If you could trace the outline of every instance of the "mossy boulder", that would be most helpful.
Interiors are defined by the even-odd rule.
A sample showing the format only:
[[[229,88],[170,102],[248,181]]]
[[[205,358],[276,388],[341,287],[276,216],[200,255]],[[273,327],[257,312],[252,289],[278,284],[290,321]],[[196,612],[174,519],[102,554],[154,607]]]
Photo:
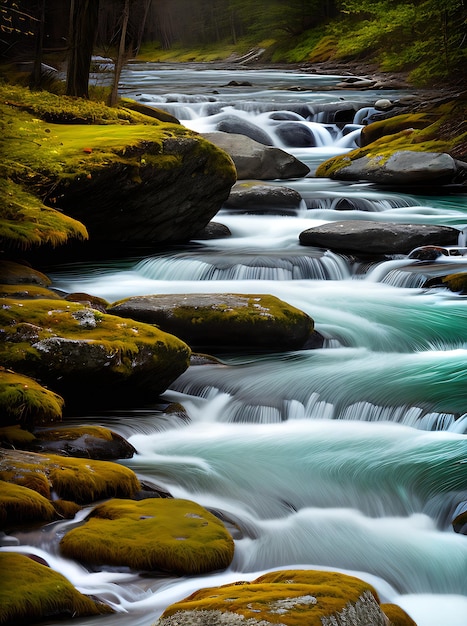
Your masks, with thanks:
[[[183,600],[167,607],[156,626],[174,626],[179,623],[188,626],[204,623],[214,626],[228,624],[247,624],[251,626],[268,626],[275,623],[284,626],[331,626],[337,624],[352,624],[352,626],[387,626],[387,619],[380,606],[377,593],[371,585],[357,578],[336,572],[325,572],[309,570],[284,570],[264,575],[251,582],[240,581],[235,583],[212,588],[201,589]]]
[[[34,424],[48,423],[61,420],[64,401],[62,397],[46,388],[30,377],[18,374],[0,367],[0,426],[19,424],[30,426]]]
[[[46,275],[26,264],[6,259],[0,259],[0,269],[1,283],[4,285],[10,285],[14,286],[21,285],[32,285],[40,287],[48,287],[51,285],[51,281]]]
[[[28,300],[4,299],[0,312],[0,325],[3,329],[3,340],[0,344],[0,358],[6,367],[33,378],[63,396],[68,406],[76,405],[93,407],[111,402],[131,402],[136,397],[141,401],[157,398],[189,365],[190,350],[186,344],[177,338],[150,325],[102,313],[83,304],[45,299]]]
[[[50,501],[54,497],[82,504],[90,503],[107,498],[117,497],[128,498],[134,497],[141,488],[140,482],[133,471],[117,463],[106,461],[73,458],[50,454],[46,455],[32,452],[13,450],[2,448],[0,452],[0,480],[29,488],[37,492]]]
[[[36,491],[27,487],[12,483],[5,482],[4,480],[0,480],[0,529],[10,529],[15,526],[27,524],[49,522],[57,518],[58,516],[52,503],[45,497]]]
[[[450,274],[442,279],[442,283],[450,290],[454,292],[459,292],[462,294],[467,294],[467,272],[460,272],[456,273]]]
[[[81,458],[90,458],[98,460],[113,460],[131,458],[135,452],[134,447],[121,436],[107,428],[100,426],[92,425],[70,426],[65,424],[54,427],[33,427],[31,432],[15,426],[0,428],[0,446],[43,453],[50,453]]]
[[[409,129],[421,129],[425,128],[433,123],[433,116],[426,113],[411,113],[398,115],[381,120],[373,122],[362,128],[360,138],[360,146],[364,147],[383,137],[396,134]]]
[[[27,556],[11,552],[0,552],[0,623],[5,626],[17,626],[23,624],[30,624],[45,620],[63,619],[68,620],[72,618],[113,613],[113,609],[107,605],[96,601],[78,592],[68,580],[61,574]]]
[[[324,161],[316,170],[316,176],[347,180],[356,180],[359,176],[363,179],[390,184],[411,184],[438,185],[448,183],[466,184],[465,162],[467,158],[467,133],[461,121],[465,118],[467,96],[463,93],[453,100],[432,106],[427,105],[421,110],[411,114],[404,113],[369,125],[363,132],[363,146],[357,149]],[[404,165],[400,160],[390,179],[389,174],[392,167],[392,160],[388,168],[387,163],[397,154],[410,153],[412,172],[404,171]],[[430,153],[443,156],[437,157],[424,157],[422,153]],[[420,168],[424,159],[428,159],[424,168]],[[417,157],[420,161],[417,171]],[[364,174],[370,176],[365,179]]]
[[[64,425],[51,428],[34,428],[35,441],[30,449],[39,452],[52,453],[80,458],[91,458],[97,460],[113,460],[131,458],[136,452],[133,446],[121,436],[106,428],[101,426],[85,425],[73,427]]]
[[[304,345],[313,331],[313,321],[307,314],[274,296],[268,295],[240,294],[182,294],[135,296],[113,303],[107,310],[113,314],[158,325],[161,329],[174,334],[184,340],[191,346],[213,348],[224,348],[235,349],[254,348],[271,350],[298,349]]]
[[[167,122],[123,108],[115,109],[87,101],[65,98],[3,85],[0,89],[0,115],[3,123],[1,139],[4,159],[1,165],[2,181],[0,191],[5,196],[0,213],[0,240],[5,249],[15,250],[46,244],[56,247],[72,238],[79,240],[90,237],[92,245],[137,245],[187,241],[207,224],[221,207],[236,179],[236,171],[232,159],[223,151],[194,132],[176,123]]]
[[[234,550],[233,540],[220,520],[198,504],[184,499],[147,499],[139,501],[113,499],[96,507],[83,525],[72,530],[63,537],[60,543],[61,552],[66,557],[90,564],[97,565],[125,566],[137,570],[160,571],[183,575],[196,575],[226,568],[232,561]]]
[[[329,175],[333,179],[349,181],[355,181],[364,180],[379,184],[395,186],[421,186],[444,185],[455,183],[462,170],[455,160],[449,154],[436,152],[421,152],[410,150],[396,150],[392,152],[369,154],[355,158],[354,155],[348,154],[343,157],[336,157]]]

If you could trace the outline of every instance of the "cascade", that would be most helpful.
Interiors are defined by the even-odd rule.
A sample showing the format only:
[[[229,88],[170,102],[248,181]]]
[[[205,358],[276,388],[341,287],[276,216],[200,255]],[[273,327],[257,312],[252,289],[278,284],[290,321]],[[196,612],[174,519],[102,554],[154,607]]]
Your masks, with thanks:
[[[220,363],[190,367],[164,394],[164,401],[182,403],[188,418],[166,414],[159,406],[110,407],[104,412],[74,417],[71,422],[103,424],[128,439],[138,454],[120,462],[134,470],[141,479],[219,513],[235,530],[235,557],[230,569],[205,576],[184,578],[136,573],[120,568],[87,568],[59,557],[57,546],[62,534],[84,519],[90,510],[81,511],[75,519],[52,524],[39,531],[18,531],[12,541],[19,544],[1,548],[43,557],[82,591],[109,601],[118,613],[111,618],[63,621],[67,624],[112,624],[150,626],[168,605],[202,587],[255,578],[273,569],[308,568],[340,570],[373,583],[384,601],[400,604],[420,626],[464,626],[467,613],[467,542],[450,527],[453,515],[465,507],[467,488],[467,319],[464,296],[426,285],[431,278],[467,269],[467,256],[459,248],[427,262],[406,254],[367,261],[348,255],[298,245],[301,231],[330,221],[365,220],[447,225],[459,228],[459,246],[465,246],[467,215],[465,197],[416,195],[397,191],[385,192],[367,183],[348,183],[314,178],[313,169],[326,158],[355,148],[359,133],[381,92],[332,89],[341,78],[295,71],[234,69],[133,63],[123,69],[121,91],[126,96],[172,113],[186,126],[199,132],[211,131],[226,115],[265,131],[272,143],[307,163],[312,173],[303,179],[267,182],[293,188],[302,195],[302,208],[282,215],[222,209],[214,219],[230,229],[229,238],[197,241],[142,257],[65,265],[48,270],[53,287],[68,292],[87,292],[112,302],[132,295],[195,293],[253,293],[274,295],[309,314],[324,339],[323,348],[282,353],[217,354]],[[314,145],[292,145],[278,129],[285,124],[300,125],[308,131]],[[407,94],[386,90],[385,97],[395,99]]]

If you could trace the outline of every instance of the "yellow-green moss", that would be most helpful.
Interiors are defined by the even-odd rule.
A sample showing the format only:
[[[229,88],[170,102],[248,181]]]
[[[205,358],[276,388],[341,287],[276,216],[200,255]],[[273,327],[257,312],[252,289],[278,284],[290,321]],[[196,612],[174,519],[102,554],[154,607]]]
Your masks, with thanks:
[[[12,450],[1,449],[0,454],[0,479],[33,489],[48,499],[52,499],[52,492],[60,498],[82,504],[112,497],[132,497],[140,490],[140,484],[136,475],[132,470],[113,462],[48,455]]]
[[[168,607],[161,617],[164,618],[182,611],[204,610],[236,613],[248,619],[264,620],[272,624],[287,624],[287,626],[322,626],[321,618],[328,617],[340,612],[350,603],[354,603],[363,597],[372,597],[378,603],[378,596],[373,587],[360,579],[335,572],[325,572],[309,570],[283,570],[264,575],[252,582],[238,582],[218,587],[202,589],[194,593],[187,598]]]
[[[112,608],[101,603],[97,603],[77,591],[73,586],[64,576],[26,556],[10,552],[0,553],[0,623],[5,626],[15,626],[19,624],[29,624],[49,618],[54,619],[61,616],[75,617],[114,613]]]
[[[0,298],[27,299],[52,299],[61,300],[62,298],[53,291],[46,288],[35,285],[22,284],[14,285],[8,285],[0,284]]]
[[[114,435],[111,430],[105,427],[93,425],[87,425],[71,427],[71,426],[64,425],[59,428],[42,428],[35,431],[37,435],[39,435],[42,440],[51,441],[68,441],[77,439],[85,435],[88,435],[106,441],[113,441]]]
[[[368,125],[363,127],[361,133],[361,146],[367,145],[380,138],[386,136],[393,135],[407,129],[423,129],[430,125],[440,117],[440,114],[415,113],[410,114],[404,114],[373,122]]]
[[[67,500],[54,500],[52,503],[53,507],[60,517],[67,519],[73,519],[78,511],[81,510],[82,507],[74,502]]]
[[[139,570],[158,571],[167,571],[179,574],[198,574],[228,567],[233,557],[234,547],[233,540],[220,520],[195,502],[179,499],[148,499],[137,502],[128,500],[112,500],[96,507],[85,524],[70,531],[61,540],[60,547],[64,556],[92,564],[103,564],[128,567]]]
[[[13,167],[7,168],[0,166],[0,241],[5,249],[15,248],[21,250],[26,250],[32,247],[47,244],[57,246],[65,243],[70,239],[86,240],[88,236],[86,228],[78,221],[52,208],[45,206],[39,198],[26,190],[23,186],[12,181],[5,173],[13,173]],[[23,163],[20,168],[24,177],[34,176]]]
[[[31,378],[0,368],[0,409],[1,417],[0,424],[13,424],[20,423],[26,425],[54,422],[61,419],[64,401],[59,395],[45,388]]]
[[[456,292],[467,293],[467,272],[459,272],[443,277],[442,282],[452,291]]]
[[[58,517],[55,508],[49,500],[35,490],[16,484],[10,483],[0,480],[0,528],[7,529],[15,525],[33,522],[48,522]]]
[[[416,622],[400,607],[398,605],[385,603],[381,605],[381,607],[385,615],[389,618],[390,622],[390,626],[417,626]]]
[[[0,428],[0,447],[12,447],[18,449],[24,449],[31,445],[36,439],[35,435],[31,432],[22,428],[18,425],[13,425]]]

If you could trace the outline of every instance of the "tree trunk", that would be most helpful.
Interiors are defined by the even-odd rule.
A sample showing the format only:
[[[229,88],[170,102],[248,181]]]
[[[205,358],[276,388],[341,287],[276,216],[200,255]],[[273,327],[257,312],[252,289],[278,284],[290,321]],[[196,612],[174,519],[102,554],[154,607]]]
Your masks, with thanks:
[[[130,0],[125,0],[122,18],[122,24],[120,34],[120,39],[118,53],[115,62],[113,84],[108,100],[108,106],[115,106],[118,98],[118,85],[120,78],[126,55],[126,44],[125,46],[127,28],[129,19],[130,7]]]
[[[35,58],[31,80],[30,88],[33,90],[36,89],[40,89],[41,83],[42,67],[43,44],[45,20],[45,0],[40,0],[38,4],[38,18],[36,36],[36,41]]]
[[[66,95],[87,98],[89,97],[89,76],[91,64],[91,60],[98,20],[99,4],[99,0],[73,0],[70,19],[71,27],[69,46],[69,53],[67,73]]]

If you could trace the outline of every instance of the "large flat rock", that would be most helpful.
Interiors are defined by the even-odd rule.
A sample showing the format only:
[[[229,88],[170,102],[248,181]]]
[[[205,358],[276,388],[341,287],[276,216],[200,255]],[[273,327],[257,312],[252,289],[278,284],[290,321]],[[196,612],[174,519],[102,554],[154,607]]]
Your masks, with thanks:
[[[387,222],[375,222],[367,220],[350,220],[325,224],[308,229],[300,233],[299,240],[302,245],[311,246],[346,252],[354,252],[364,254],[407,254],[416,247],[427,245],[456,245],[458,241],[459,231],[451,227],[420,224],[402,224]]]

